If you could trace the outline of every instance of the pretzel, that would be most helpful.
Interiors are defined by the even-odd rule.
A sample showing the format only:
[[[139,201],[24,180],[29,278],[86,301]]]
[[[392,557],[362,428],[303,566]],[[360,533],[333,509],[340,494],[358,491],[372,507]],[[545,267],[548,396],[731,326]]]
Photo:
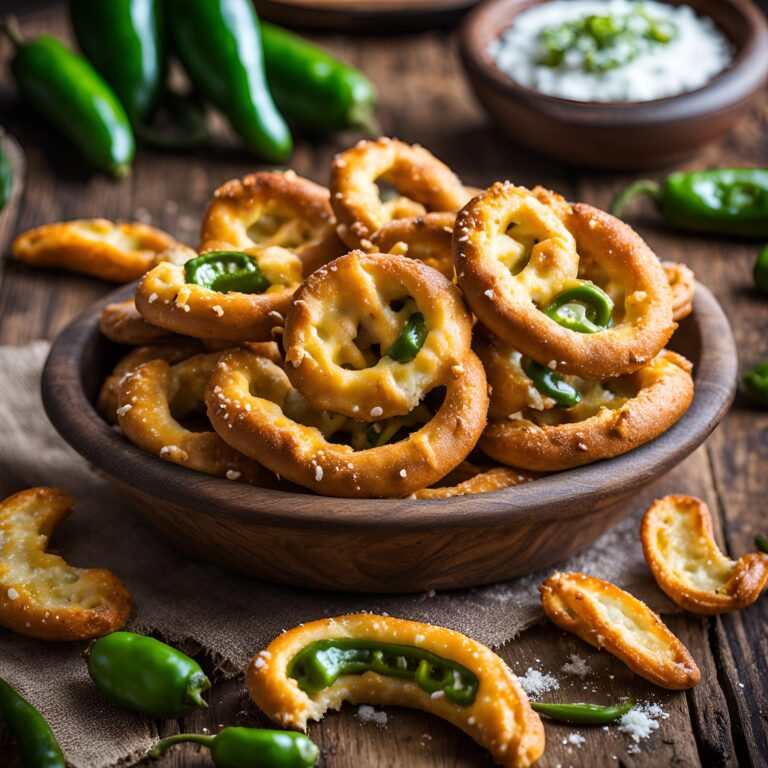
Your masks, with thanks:
[[[411,494],[410,498],[419,499],[438,499],[489,492],[511,487],[533,481],[537,476],[533,473],[523,471],[508,467],[500,467],[484,468],[465,461],[453,472],[433,487],[421,489]]]
[[[376,232],[394,220],[414,218],[428,212],[443,212],[456,213],[472,195],[472,190],[467,190],[451,170],[424,148],[388,138],[381,138],[375,141],[360,141],[355,147],[334,156],[331,172],[331,202],[338,222],[337,231],[340,238],[349,248],[375,251],[373,237]],[[384,204],[381,200],[377,180],[390,183],[404,196]]]
[[[367,421],[408,413],[432,389],[461,374],[461,366],[469,351],[471,339],[471,320],[457,288],[441,275],[418,261],[390,254],[370,254],[354,251],[315,272],[297,291],[287,313],[283,339],[287,373],[293,384],[313,406]],[[420,338],[421,344],[407,339],[410,327]],[[402,354],[403,340],[408,341],[409,355]]]
[[[211,243],[217,243],[219,250],[242,250],[277,246],[296,253],[302,261],[305,276],[346,251],[336,234],[334,217],[329,202],[329,191],[323,187],[297,175],[291,170],[284,172],[261,172],[248,175],[241,180],[231,180],[217,189],[204,215],[201,230],[201,251],[212,250]]]
[[[672,292],[673,320],[678,321],[690,315],[693,308],[692,304],[695,290],[695,277],[693,271],[684,264],[664,261],[662,265],[668,280]]]
[[[194,470],[263,487],[272,487],[276,481],[263,467],[234,450],[212,431],[191,431],[179,422],[197,411],[204,411],[204,393],[212,372],[219,358],[219,352],[194,356],[172,366],[162,359],[150,360],[124,375],[118,387],[118,420],[124,434],[132,442],[144,450],[166,460]]]
[[[178,334],[153,325],[144,320],[136,308],[134,298],[109,304],[104,307],[99,318],[99,328],[102,334],[115,343],[132,346],[147,345],[169,342],[181,338]]]
[[[544,753],[544,728],[516,677],[501,658],[483,645],[455,631],[428,624],[372,614],[353,614],[311,622],[284,632],[254,657],[246,672],[246,684],[252,700],[273,721],[283,727],[305,731],[309,720],[320,720],[327,711],[341,708],[342,703],[403,706],[422,710],[449,721],[490,752],[495,762],[507,768],[523,768],[531,765]],[[342,649],[343,655],[335,659],[322,653],[329,645]]]
[[[247,249],[241,253],[251,262],[255,262],[268,287],[260,293],[246,293],[235,290],[223,292],[201,285],[188,282],[189,269],[196,259],[184,266],[161,263],[145,275],[138,287],[135,300],[138,311],[147,322],[167,330],[201,339],[221,339],[233,341],[267,341],[271,339],[273,328],[281,326],[293,293],[303,280],[303,264],[297,255],[279,246],[271,246],[264,248]]]
[[[720,550],[713,536],[712,519],[706,504],[697,498],[684,495],[671,495],[655,501],[644,516],[641,528],[641,538],[645,558],[659,587],[676,603],[686,610],[700,614],[716,614],[743,609],[756,601],[768,581],[768,555],[758,552],[747,554],[734,561]]]
[[[243,350],[231,350],[222,354],[210,382],[206,396],[209,417],[218,434],[232,447],[259,462],[277,474],[320,494],[355,498],[403,496],[434,483],[458,465],[473,448],[483,427],[487,405],[487,386],[480,361],[470,353],[463,363],[463,372],[448,381],[444,400],[434,416],[421,404],[406,416],[370,424],[313,409],[292,386],[285,371],[270,361]],[[400,428],[410,433],[397,440]]]
[[[655,255],[631,228],[606,213],[582,204],[569,205],[560,197],[540,189],[533,191],[499,182],[467,204],[457,217],[453,243],[455,268],[460,285],[474,313],[497,336],[540,364],[556,360],[560,371],[594,379],[622,375],[641,368],[660,351],[673,332],[671,293],[665,275]],[[600,287],[578,276],[582,257],[588,264],[597,263],[610,279],[622,285],[622,302],[612,307]],[[575,291],[605,297],[596,305],[603,316],[598,323],[590,318],[578,323],[566,317],[573,307],[584,309],[583,298],[569,299]],[[590,328],[590,332],[571,329],[575,327]]]
[[[563,573],[555,572],[539,586],[544,611],[548,618],[561,628],[576,635],[599,650],[606,650],[626,664],[633,672],[659,686],[674,690],[686,689],[697,685],[700,679],[700,671],[686,648],[670,631],[658,616],[639,600],[611,583],[580,573]]]
[[[110,570],[73,568],[57,555],[45,551],[55,528],[71,514],[75,500],[65,491],[54,488],[36,487],[19,492],[0,502],[0,625],[19,634],[38,639],[53,641],[70,641],[92,639],[118,630],[125,624],[132,610],[132,600],[124,584]]]
[[[44,225],[23,233],[14,240],[12,246],[13,257],[30,265],[70,270],[114,282],[127,282],[137,279],[151,267],[160,253],[175,244],[172,237],[159,229],[136,222],[114,222],[104,219],[83,219]]]
[[[484,452],[500,463],[535,471],[554,471],[576,467],[622,454],[657,437],[674,424],[687,409],[693,398],[693,381],[690,374],[691,365],[684,357],[664,349],[649,365],[629,375],[601,381],[585,381],[567,378],[580,393],[581,401],[573,407],[552,407],[547,410],[536,411],[529,408],[490,421],[478,445]]]

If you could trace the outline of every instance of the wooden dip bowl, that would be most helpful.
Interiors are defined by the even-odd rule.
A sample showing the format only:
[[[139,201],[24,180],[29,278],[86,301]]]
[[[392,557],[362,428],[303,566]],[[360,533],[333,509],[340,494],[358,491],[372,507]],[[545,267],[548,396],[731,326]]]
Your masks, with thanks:
[[[127,285],[97,303],[69,325],[54,342],[43,373],[43,399],[48,417],[66,441],[104,474],[165,538],[189,554],[262,579],[306,587],[373,592],[398,592],[469,587],[529,574],[570,557],[629,514],[636,491],[690,455],[706,438],[726,413],[736,389],[737,355],[728,321],[714,297],[703,285],[697,285],[693,314],[681,322],[670,346],[694,362],[695,398],[681,420],[657,439],[617,458],[548,476],[534,482],[494,492],[437,500],[381,499],[357,500],[262,489],[191,471],[148,454],[126,440],[98,415],[93,405],[102,381],[125,351],[99,334],[98,319],[104,304],[132,297],[136,284]]]

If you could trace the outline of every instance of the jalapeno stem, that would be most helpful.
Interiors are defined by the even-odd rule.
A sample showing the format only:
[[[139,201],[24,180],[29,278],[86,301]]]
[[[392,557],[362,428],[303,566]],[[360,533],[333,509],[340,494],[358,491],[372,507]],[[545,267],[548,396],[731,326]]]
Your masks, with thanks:
[[[764,534],[757,533],[754,538],[755,544],[759,550],[765,553],[768,553],[768,538]]]
[[[646,179],[641,179],[630,184],[616,195],[611,203],[609,210],[611,214],[619,218],[623,216],[628,205],[637,197],[641,195],[648,195],[656,203],[660,202],[663,192],[662,185],[655,181]]]
[[[563,704],[531,702],[531,706],[534,710],[554,720],[576,725],[604,725],[612,722],[627,714],[634,704],[632,700],[628,699],[616,705],[606,706],[582,703]]]
[[[25,39],[18,24],[18,21],[15,16],[7,16],[0,23],[0,31],[11,41],[15,48],[18,48],[25,43]]]
[[[169,748],[180,743],[198,743],[206,746],[210,748],[216,736],[188,733],[183,733],[164,738],[155,745],[147,755],[155,760],[162,757]]]

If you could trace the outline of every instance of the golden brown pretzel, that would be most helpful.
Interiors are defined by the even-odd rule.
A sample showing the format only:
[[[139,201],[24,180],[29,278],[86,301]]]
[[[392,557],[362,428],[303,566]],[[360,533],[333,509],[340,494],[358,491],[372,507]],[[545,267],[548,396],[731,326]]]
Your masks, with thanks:
[[[652,251],[631,228],[606,213],[582,204],[570,205],[557,196],[538,189],[533,192],[507,183],[496,183],[485,193],[473,199],[457,216],[453,245],[458,280],[473,311],[492,332],[527,356],[543,364],[555,360],[560,371],[594,379],[622,375],[642,367],[660,351],[674,330],[671,294],[664,272]],[[541,311],[567,290],[580,286],[579,267],[582,257],[588,265],[596,262],[609,277],[623,286],[623,301],[613,309],[613,326],[597,333],[581,333],[564,327]]]
[[[685,264],[673,262],[662,262],[662,266],[669,282],[672,293],[673,307],[673,320],[678,321],[690,315],[693,309],[693,300],[695,289],[695,277],[693,271]]]
[[[406,414],[432,389],[462,374],[461,366],[469,351],[471,339],[471,318],[456,287],[440,274],[418,261],[390,254],[366,254],[354,251],[317,270],[297,291],[287,313],[283,339],[287,373],[293,384],[313,406],[365,421]],[[401,362],[392,358],[389,352],[410,319],[421,313],[428,332],[424,343],[411,361]]]
[[[582,402],[570,408],[552,407],[541,412],[529,409],[490,421],[478,445],[483,451],[500,463],[535,471],[555,471],[579,466],[624,453],[660,435],[679,419],[687,409],[693,397],[693,383],[690,363],[680,355],[664,350],[645,367],[629,375],[607,380],[582,382],[576,385],[582,392]]]
[[[684,495],[671,495],[655,501],[644,516],[641,528],[641,538],[645,558],[659,587],[676,603],[686,610],[701,614],[714,614],[743,609],[756,601],[768,581],[768,554],[758,552],[747,554],[734,561],[720,550],[713,536],[712,519],[706,504],[699,499]]]
[[[114,282],[127,282],[137,279],[151,267],[160,253],[175,244],[174,238],[157,228],[136,222],[114,222],[104,219],[83,219],[44,225],[23,233],[14,240],[12,246],[13,257],[30,265],[66,269]]]
[[[234,448],[258,461],[279,475],[323,495],[360,498],[402,496],[429,485],[448,473],[464,459],[476,442],[484,424],[487,403],[486,382],[480,361],[471,353],[463,363],[464,371],[448,382],[444,401],[435,414],[422,426],[411,424],[412,432],[399,441],[355,451],[350,444],[333,441],[335,433],[365,432],[374,426],[310,408],[292,386],[284,371],[272,362],[243,350],[230,350],[222,355],[210,381],[206,396],[209,417],[218,434]]]
[[[438,499],[489,492],[511,487],[531,482],[537,478],[537,474],[508,467],[485,467],[477,466],[465,461],[451,474],[432,487],[419,490],[411,494],[410,498],[421,499]]]
[[[331,173],[331,202],[338,221],[337,234],[349,247],[370,251],[375,250],[372,238],[377,231],[393,220],[403,218],[413,218],[428,212],[443,212],[456,213],[471,196],[454,173],[426,149],[389,138],[381,138],[375,141],[361,141],[354,147],[334,157]],[[393,185],[405,197],[388,204],[382,203],[376,182],[380,179]]]
[[[426,711],[444,719],[461,729],[491,753],[495,762],[506,768],[526,768],[534,763],[544,751],[544,729],[519,682],[503,660],[485,646],[455,631],[423,623],[369,614],[355,614],[310,622],[283,633],[253,658],[246,673],[246,683],[251,697],[267,716],[282,727],[306,730],[307,720],[320,720],[328,709],[339,709],[343,702],[404,706]],[[420,651],[459,665],[474,675],[479,684],[475,701],[462,707],[440,692],[427,693],[414,680],[370,671],[357,675],[342,675],[328,687],[311,695],[305,692],[291,675],[291,662],[297,654],[314,642],[334,640],[390,643]]]
[[[100,314],[99,323],[99,328],[102,334],[115,343],[132,346],[156,344],[168,342],[182,338],[177,334],[149,323],[141,316],[136,308],[134,298],[106,305]]]
[[[55,527],[71,514],[75,500],[62,489],[38,487],[22,491],[0,502],[0,625],[20,634],[43,640],[68,641],[91,639],[116,631],[124,625],[132,611],[132,600],[125,586],[112,572],[104,569],[84,569],[71,567],[59,556],[45,551]]]

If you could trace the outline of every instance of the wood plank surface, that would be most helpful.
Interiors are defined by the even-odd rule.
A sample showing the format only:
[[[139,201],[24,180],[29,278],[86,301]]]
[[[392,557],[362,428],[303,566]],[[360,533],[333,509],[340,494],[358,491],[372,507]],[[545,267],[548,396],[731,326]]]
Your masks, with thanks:
[[[638,745],[615,729],[573,728],[546,723],[548,746],[541,766],[757,766],[768,765],[768,600],[737,614],[713,619],[681,615],[670,616],[670,626],[689,648],[702,670],[702,684],[687,693],[668,693],[643,682],[613,658],[548,625],[533,628],[500,650],[518,675],[530,668],[553,672],[561,687],[542,697],[553,701],[612,701],[629,694],[639,701],[660,703],[667,716],[652,737]],[[516,149],[491,127],[467,88],[450,34],[442,32],[397,37],[353,39],[336,36],[316,39],[366,72],[378,86],[383,133],[424,144],[453,167],[469,185],[485,186],[498,178],[549,186],[572,198],[604,207],[628,177],[572,171]],[[86,172],[65,144],[15,101],[5,68],[0,95],[3,125],[18,138],[27,155],[27,184],[22,198],[0,215],[0,247],[6,255],[12,234],[52,220],[89,216],[136,218],[155,224],[194,245],[199,219],[211,191],[224,180],[258,168],[221,130],[216,146],[187,155],[161,154],[141,147],[132,178],[119,184]],[[714,514],[720,541],[736,556],[751,549],[755,531],[766,528],[765,499],[768,492],[768,412],[757,412],[740,397],[725,421],[702,449],[634,500],[638,509],[665,492],[693,493],[707,500]],[[422,713],[391,709],[385,727],[363,723],[350,706],[312,726],[309,733],[322,748],[322,765],[332,768],[403,766],[453,768],[490,765],[488,756],[459,731]],[[638,228],[662,258],[685,261],[716,294],[732,323],[744,367],[768,357],[768,301],[752,291],[750,270],[759,244],[676,235],[661,227],[648,207],[637,220]],[[3,259],[0,263],[0,343],[22,344],[33,339],[53,337],[72,316],[112,287],[88,278],[30,269]],[[768,163],[768,98],[764,98],[750,117],[719,145],[709,148],[686,167]],[[162,723],[163,735],[177,728],[216,731],[225,724],[267,725],[265,718],[250,704],[240,678],[214,687],[211,709],[179,723]],[[359,138],[350,134],[319,142],[299,141],[291,165],[301,174],[326,183],[331,154]],[[56,6],[21,15],[27,32],[51,31],[69,39],[63,8]],[[211,760],[195,747],[181,747],[159,762],[160,766],[208,766]],[[0,765],[12,768],[22,765],[8,734],[0,724]],[[574,652],[586,660],[592,670],[584,679],[560,671]],[[0,55],[4,69],[9,47],[1,47]],[[568,738],[577,731],[585,742]]]

